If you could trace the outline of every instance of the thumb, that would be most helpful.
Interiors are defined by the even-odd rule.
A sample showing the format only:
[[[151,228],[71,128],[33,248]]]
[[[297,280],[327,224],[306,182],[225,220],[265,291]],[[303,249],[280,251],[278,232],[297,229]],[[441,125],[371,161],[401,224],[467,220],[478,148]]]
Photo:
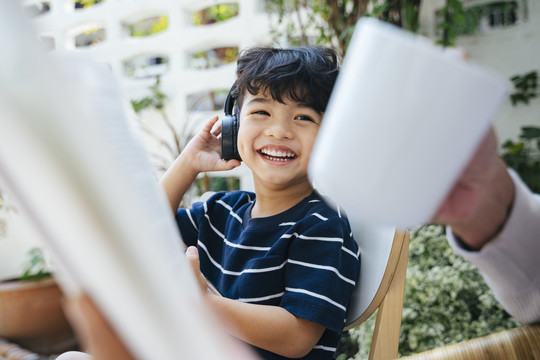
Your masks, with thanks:
[[[195,246],[189,246],[186,251],[186,258],[197,281],[202,291],[206,292],[206,280],[200,270],[200,264],[198,250]]]
[[[196,274],[201,271],[200,270],[200,266],[198,250],[195,246],[191,246],[187,248],[186,253],[186,257],[194,274]]]
[[[215,165],[213,170],[216,171],[224,171],[231,170],[241,165],[241,162],[235,159],[227,160],[223,159],[220,159]]]

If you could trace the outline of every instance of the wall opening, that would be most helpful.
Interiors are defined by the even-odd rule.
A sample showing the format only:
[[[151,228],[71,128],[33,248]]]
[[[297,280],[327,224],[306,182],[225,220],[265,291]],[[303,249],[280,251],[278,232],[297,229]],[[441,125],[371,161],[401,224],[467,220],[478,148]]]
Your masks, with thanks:
[[[238,3],[228,3],[226,4],[221,4],[212,6],[198,11],[191,14],[191,20],[193,25],[206,25],[218,23],[225,21],[238,16],[239,8]]]
[[[189,54],[188,57],[188,67],[193,69],[200,70],[206,69],[217,68],[227,64],[232,63],[236,61],[238,56],[238,47],[218,47],[220,48],[215,48],[205,51],[201,51]]]

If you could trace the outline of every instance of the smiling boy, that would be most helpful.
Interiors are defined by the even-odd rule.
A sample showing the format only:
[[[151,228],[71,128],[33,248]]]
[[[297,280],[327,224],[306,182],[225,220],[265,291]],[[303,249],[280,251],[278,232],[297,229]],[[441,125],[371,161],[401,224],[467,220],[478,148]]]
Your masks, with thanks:
[[[173,209],[184,241],[188,247],[188,256],[199,253],[201,271],[223,296],[204,293],[205,297],[223,320],[232,335],[254,346],[264,359],[300,358],[309,359],[332,359],[343,327],[346,311],[359,271],[359,253],[347,219],[326,204],[323,199],[312,187],[307,174],[309,159],[339,68],[336,53],[327,48],[296,48],[288,49],[254,48],[243,52],[238,60],[237,79],[231,93],[239,113],[238,151],[244,163],[253,173],[255,193],[241,191],[217,193],[204,203],[195,203],[192,208],[176,210],[184,194],[200,172],[229,170],[240,165],[239,160],[221,160],[220,135],[221,129],[216,117],[209,120],[197,136],[192,139],[161,180]]]

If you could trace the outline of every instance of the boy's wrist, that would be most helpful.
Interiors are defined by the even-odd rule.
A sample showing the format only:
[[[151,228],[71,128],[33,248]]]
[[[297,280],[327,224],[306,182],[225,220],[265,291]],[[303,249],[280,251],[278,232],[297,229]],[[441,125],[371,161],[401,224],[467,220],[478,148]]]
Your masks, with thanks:
[[[175,160],[172,166],[176,172],[183,176],[189,176],[195,178],[199,175],[200,171],[193,160],[194,156],[190,156],[187,152],[182,152]]]

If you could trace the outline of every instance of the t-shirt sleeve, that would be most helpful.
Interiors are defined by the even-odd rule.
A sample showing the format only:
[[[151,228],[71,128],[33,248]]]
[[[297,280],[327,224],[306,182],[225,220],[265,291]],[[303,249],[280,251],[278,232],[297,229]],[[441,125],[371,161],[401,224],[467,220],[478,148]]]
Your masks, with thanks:
[[[342,219],[336,218],[319,222],[295,238],[291,243],[285,273],[285,292],[282,298],[281,306],[296,316],[316,322],[337,333],[341,333],[344,323],[347,308],[358,277],[359,269],[359,257],[356,243],[352,237],[347,223]]]
[[[180,208],[175,215],[175,219],[183,240],[186,246],[196,246],[198,241],[200,228],[202,223],[206,223],[205,216],[208,216],[212,217],[212,213],[219,202],[223,203],[229,201],[235,201],[243,194],[240,192],[229,193],[221,191],[223,192],[216,192],[204,202],[197,202],[192,205],[192,208],[188,209]]]
[[[199,234],[199,230],[197,218],[196,213],[193,209],[178,209],[176,216],[176,223],[180,231],[180,235],[182,235],[182,239],[187,246],[196,246]]]
[[[204,217],[205,211],[205,204],[200,202],[195,203],[191,209],[186,209],[182,208],[178,210],[175,217],[177,225],[180,231],[183,241],[186,246],[196,246],[198,241],[199,227],[201,219]]]

